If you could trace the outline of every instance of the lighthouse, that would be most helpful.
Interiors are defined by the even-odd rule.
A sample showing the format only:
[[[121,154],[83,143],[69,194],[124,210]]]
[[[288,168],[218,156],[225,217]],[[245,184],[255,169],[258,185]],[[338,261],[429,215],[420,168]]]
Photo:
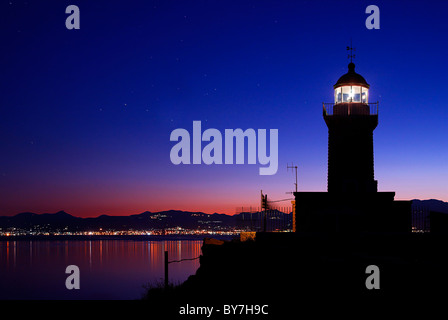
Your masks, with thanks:
[[[372,192],[377,192],[377,182],[374,178],[373,132],[378,124],[378,103],[368,103],[370,86],[362,76],[355,72],[355,64],[351,61],[348,66],[348,72],[340,77],[334,86],[334,103],[323,103],[323,117],[328,128],[328,164],[327,191],[332,193],[337,192],[353,192],[357,193]]]
[[[334,94],[334,101],[330,103],[323,103],[323,117],[328,129],[328,149],[327,192],[310,192],[298,191],[294,192],[295,200],[293,223],[295,232],[401,232],[406,233],[411,232],[411,201],[395,200],[395,191],[378,191],[378,183],[375,179],[374,170],[374,131],[378,124],[378,102],[369,102],[370,85],[363,76],[355,71],[355,65],[352,60],[348,65],[348,71],[340,77],[333,86]],[[350,46],[346,49],[352,50]]]

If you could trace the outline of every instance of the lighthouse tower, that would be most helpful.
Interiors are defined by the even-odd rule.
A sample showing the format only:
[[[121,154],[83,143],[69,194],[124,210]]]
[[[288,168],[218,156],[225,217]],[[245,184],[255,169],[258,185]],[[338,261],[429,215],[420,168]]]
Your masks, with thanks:
[[[362,76],[355,72],[355,64],[351,61],[348,66],[348,72],[340,77],[334,86],[334,103],[323,103],[323,116],[328,128],[328,167],[327,190],[332,193],[347,192],[363,193],[368,192],[377,192],[377,182],[374,177],[373,132],[378,123],[378,103],[368,103],[370,86]]]
[[[323,103],[323,117],[328,128],[328,163],[327,192],[318,192],[298,191],[294,192],[295,199],[294,222],[294,231],[300,232],[411,232],[411,201],[395,201],[395,192],[378,192],[377,182],[374,177],[374,160],[373,133],[378,124],[378,102],[373,103],[369,102],[369,94],[370,86],[364,78],[355,71],[355,65],[351,60],[348,66],[348,72],[340,77],[334,85],[334,103]]]

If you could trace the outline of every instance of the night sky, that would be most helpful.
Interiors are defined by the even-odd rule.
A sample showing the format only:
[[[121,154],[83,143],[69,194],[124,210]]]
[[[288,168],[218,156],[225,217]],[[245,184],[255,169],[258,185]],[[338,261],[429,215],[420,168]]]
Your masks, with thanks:
[[[347,47],[353,41],[356,69],[370,84],[370,102],[379,101],[379,124],[374,133],[375,171],[379,191],[396,191],[396,199],[437,199],[448,201],[448,39],[448,3],[444,1],[199,1],[64,1],[5,1],[0,3],[0,151],[0,215],[11,215],[26,211],[39,213],[63,210],[77,216],[120,215],[173,209],[234,214],[237,206],[258,206],[261,189],[273,200],[291,197],[285,193],[294,189],[294,174],[285,167],[293,162],[299,166],[299,191],[326,191],[327,159],[327,128],[322,117],[322,102],[333,102],[333,85],[347,70]],[[185,128],[191,133],[194,120],[201,120],[203,129],[277,129],[279,136],[279,167],[276,176],[259,176],[259,165],[173,165],[170,160],[170,133],[177,128]],[[72,3],[80,8],[80,30],[67,30],[65,8]],[[372,3],[380,8],[380,30],[367,30],[365,8]]]

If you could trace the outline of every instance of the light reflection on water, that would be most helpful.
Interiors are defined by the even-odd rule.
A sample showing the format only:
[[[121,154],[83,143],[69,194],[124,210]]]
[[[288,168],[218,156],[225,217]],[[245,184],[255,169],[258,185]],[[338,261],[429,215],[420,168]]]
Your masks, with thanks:
[[[25,240],[11,241],[0,241],[0,299],[139,299],[145,291],[143,286],[150,283],[163,283],[164,271],[164,250],[169,251],[169,261],[198,257],[201,253],[202,240],[166,240],[162,241],[124,240]],[[199,259],[177,263],[170,263],[169,268],[169,280],[173,283],[180,283],[196,272],[199,265]],[[69,265],[77,265],[80,269],[80,290],[68,290],[65,286],[65,280],[69,275],[65,273],[65,268]]]

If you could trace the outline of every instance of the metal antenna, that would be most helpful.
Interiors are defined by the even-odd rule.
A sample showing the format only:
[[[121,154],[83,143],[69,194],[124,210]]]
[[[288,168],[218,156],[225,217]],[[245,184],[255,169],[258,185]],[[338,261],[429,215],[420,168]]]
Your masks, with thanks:
[[[350,42],[350,46],[347,46],[347,51],[350,51],[350,54],[348,54],[348,58],[350,58],[350,62],[352,62],[352,59],[355,58],[355,54],[354,56],[353,51],[356,51],[356,48],[353,48],[352,45],[352,39]]]
[[[298,192],[298,188],[297,175],[297,170],[298,166],[294,166],[293,162],[290,167],[287,163],[287,171],[289,171],[289,169],[295,169],[295,192]]]

